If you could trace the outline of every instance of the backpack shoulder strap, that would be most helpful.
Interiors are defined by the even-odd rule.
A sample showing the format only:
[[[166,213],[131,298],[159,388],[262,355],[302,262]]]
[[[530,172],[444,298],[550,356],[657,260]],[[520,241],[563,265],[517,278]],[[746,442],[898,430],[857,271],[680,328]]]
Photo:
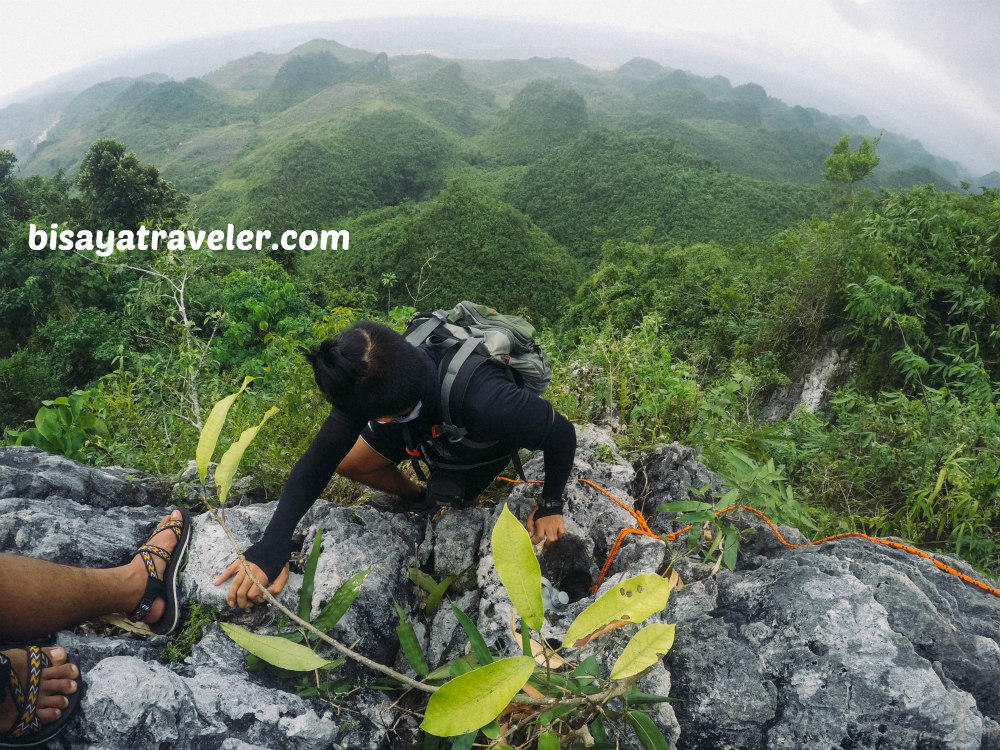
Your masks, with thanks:
[[[406,335],[405,341],[415,347],[422,345],[433,332],[443,323],[447,322],[447,318],[442,311],[437,311],[432,313],[422,322]]]
[[[461,406],[464,401],[465,393],[473,372],[487,359],[480,354],[471,361],[482,340],[478,337],[470,336],[458,349],[450,359],[441,378],[441,386],[440,393],[442,418],[445,423],[461,427],[453,417],[453,411],[451,407],[453,392],[459,397],[454,414],[460,416]],[[471,362],[469,367],[462,372],[464,364]],[[456,383],[460,387],[455,391]],[[460,384],[458,378],[462,376]]]

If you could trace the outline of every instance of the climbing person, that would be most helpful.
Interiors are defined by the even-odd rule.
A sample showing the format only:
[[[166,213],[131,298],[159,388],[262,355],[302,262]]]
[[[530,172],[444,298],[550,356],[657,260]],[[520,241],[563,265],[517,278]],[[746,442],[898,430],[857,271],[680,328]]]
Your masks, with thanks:
[[[66,650],[19,643],[46,638],[49,634],[105,614],[128,612],[133,620],[146,622],[154,634],[167,634],[176,627],[179,617],[178,595],[179,571],[192,532],[188,511],[176,510],[163,517],[129,563],[118,567],[103,569],[78,568],[14,554],[0,553],[0,748],[40,746],[63,730],[79,703],[81,682],[78,668],[67,660]]]
[[[506,366],[497,364],[472,342],[462,347],[428,315],[419,330],[402,335],[385,326],[371,321],[356,322],[309,355],[318,387],[333,407],[315,438],[291,471],[276,509],[262,537],[244,552],[252,574],[275,595],[287,582],[291,540],[295,527],[335,473],[393,496],[391,502],[374,498],[372,504],[383,509],[428,514],[445,505],[460,507],[474,501],[514,459],[520,467],[516,449],[543,450],[545,479],[538,503],[525,522],[533,543],[555,541],[565,533],[561,499],[572,468],[577,440],[572,424],[528,387]],[[227,594],[229,606],[249,607],[263,598],[236,559],[215,579],[216,586],[232,578]],[[424,488],[404,475],[397,466],[408,458],[423,460],[430,469]]]

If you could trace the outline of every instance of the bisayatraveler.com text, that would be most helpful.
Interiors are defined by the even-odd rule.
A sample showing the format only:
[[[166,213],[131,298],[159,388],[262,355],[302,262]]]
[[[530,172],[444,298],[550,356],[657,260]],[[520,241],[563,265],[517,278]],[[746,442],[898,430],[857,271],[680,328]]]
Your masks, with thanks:
[[[349,232],[345,230],[325,230],[283,231],[277,241],[271,242],[272,234],[271,230],[235,230],[233,224],[228,224],[226,230],[179,230],[150,229],[144,226],[135,231],[125,229],[117,230],[60,229],[54,222],[48,231],[30,223],[28,240],[30,249],[38,251],[46,249],[96,253],[100,257],[108,257],[116,251],[169,249],[178,251],[207,249],[212,251],[233,250],[249,251],[265,249],[269,243],[272,250],[305,251],[349,248]]]

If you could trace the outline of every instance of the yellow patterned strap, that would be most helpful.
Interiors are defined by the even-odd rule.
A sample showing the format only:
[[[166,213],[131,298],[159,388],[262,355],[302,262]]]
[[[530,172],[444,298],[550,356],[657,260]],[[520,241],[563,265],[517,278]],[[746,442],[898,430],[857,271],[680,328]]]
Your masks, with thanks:
[[[164,595],[165,589],[162,581],[158,575],[154,563],[154,556],[169,562],[172,553],[154,545],[147,543],[138,548],[137,552],[143,561],[147,572],[147,579],[146,588],[142,597],[136,607],[129,615],[130,619],[137,622],[142,620],[148,613],[153,603],[157,597]],[[167,529],[172,530],[179,539],[184,524],[183,520],[171,520],[159,524],[154,530],[150,538]]]
[[[18,721],[6,736],[20,737],[36,733],[41,725],[37,715],[37,707],[42,670],[51,666],[51,662],[41,649],[35,645],[25,649],[27,656],[27,684],[22,685],[6,657],[0,654],[0,663],[10,675],[7,679],[10,692],[18,709]]]

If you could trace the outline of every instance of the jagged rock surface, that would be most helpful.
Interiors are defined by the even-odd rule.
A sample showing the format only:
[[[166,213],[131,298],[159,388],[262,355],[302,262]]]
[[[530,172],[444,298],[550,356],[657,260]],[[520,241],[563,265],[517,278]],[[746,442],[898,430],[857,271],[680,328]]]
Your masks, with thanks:
[[[675,648],[639,684],[644,692],[670,695],[681,702],[651,706],[651,716],[676,748],[840,748],[885,747],[1000,748],[1000,600],[902,552],[851,539],[795,551],[784,548],[765,527],[748,535],[737,570],[712,577],[710,567],[687,558],[675,566],[687,584],[652,621],[677,623]],[[93,749],[139,747],[222,749],[405,747],[419,736],[414,720],[393,706],[394,695],[363,688],[346,697],[340,713],[321,701],[296,696],[293,680],[243,669],[244,652],[212,625],[183,663],[169,664],[160,656],[167,640],[59,634],[59,642],[73,652],[88,685],[81,712],[55,746]],[[333,634],[379,660],[409,670],[397,649],[393,597],[409,615],[433,668],[466,651],[467,641],[447,601],[433,613],[424,612],[425,594],[408,582],[407,567],[418,566],[438,579],[457,574],[450,601],[473,618],[489,644],[500,655],[521,652],[511,632],[511,605],[492,566],[490,532],[502,508],[452,511],[431,521],[320,502],[303,518],[294,543],[308,548],[317,529],[324,529],[313,614],[351,574],[370,568],[358,599]],[[180,490],[128,469],[91,469],[29,448],[0,448],[0,549],[76,565],[100,567],[126,562]],[[661,502],[718,496],[724,486],[683,445],[662,446],[633,468],[615,452],[608,433],[590,425],[580,431],[575,472],[643,510],[656,533],[676,530],[671,516],[654,511]],[[542,634],[558,642],[573,618],[593,599],[588,592],[621,528],[635,526],[628,512],[591,486],[573,480],[567,491],[566,538],[541,554],[542,574],[573,597],[567,608],[551,612]],[[209,514],[196,514],[183,594],[220,610],[222,619],[273,632],[275,616],[262,606],[245,613],[225,607],[225,589],[211,582],[234,555],[229,542]],[[601,591],[630,575],[661,571],[671,555],[684,551],[682,540],[669,553],[661,540],[628,535]],[[274,505],[258,504],[228,509],[226,522],[241,545],[257,539]],[[586,651],[608,669],[636,627],[631,625],[594,641]],[[522,522],[533,505],[537,485],[517,485],[505,501]],[[296,610],[302,577],[294,572],[280,599]],[[621,747],[638,747],[628,728],[611,726]],[[371,674],[347,665],[342,670],[358,685],[372,681]],[[542,475],[540,456],[525,465],[530,477]],[[794,529],[781,528],[789,542],[804,541]]]

